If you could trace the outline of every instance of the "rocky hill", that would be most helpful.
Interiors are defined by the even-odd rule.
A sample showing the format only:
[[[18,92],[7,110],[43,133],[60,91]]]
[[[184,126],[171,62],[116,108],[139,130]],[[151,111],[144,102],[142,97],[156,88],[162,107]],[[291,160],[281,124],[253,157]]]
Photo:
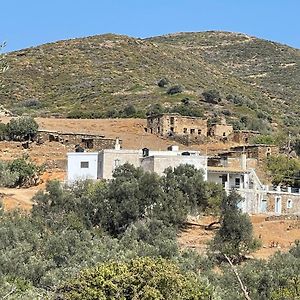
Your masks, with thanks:
[[[264,131],[281,128],[298,133],[300,122],[299,112],[300,104],[300,50],[276,43],[234,33],[213,32],[181,33],[145,39],[140,39],[110,34],[57,42],[10,53],[5,57],[10,67],[1,77],[0,103],[17,114],[27,113],[39,116],[97,117],[144,116],[147,111],[156,110],[177,111],[192,115],[201,115],[211,118],[225,117],[238,128],[245,128]],[[183,92],[172,95],[167,93],[168,89],[179,84]],[[162,78],[167,78],[168,84],[164,87],[159,87],[156,83]],[[206,92],[207,97],[203,97],[202,92]]]

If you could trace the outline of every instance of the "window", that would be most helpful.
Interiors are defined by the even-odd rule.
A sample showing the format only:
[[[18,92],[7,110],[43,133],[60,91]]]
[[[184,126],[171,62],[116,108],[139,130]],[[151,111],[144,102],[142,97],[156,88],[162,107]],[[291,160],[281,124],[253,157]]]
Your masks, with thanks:
[[[170,124],[173,125],[174,125],[174,117],[171,117],[170,120]]]
[[[120,161],[121,160],[118,159],[114,160],[114,166],[116,169],[119,165],[120,167]]]
[[[287,209],[291,209],[293,205],[293,203],[291,199],[288,199],[287,202],[286,207],[287,205]]]
[[[236,188],[240,188],[240,178],[235,178],[235,186]]]
[[[190,129],[190,134],[195,134],[195,129]]]
[[[184,128],[183,131],[183,133],[187,133],[187,128]]]
[[[89,168],[89,162],[85,161],[83,161],[80,163],[80,167],[83,168]]]
[[[198,129],[198,135],[201,135],[202,134],[202,130],[200,129]]]

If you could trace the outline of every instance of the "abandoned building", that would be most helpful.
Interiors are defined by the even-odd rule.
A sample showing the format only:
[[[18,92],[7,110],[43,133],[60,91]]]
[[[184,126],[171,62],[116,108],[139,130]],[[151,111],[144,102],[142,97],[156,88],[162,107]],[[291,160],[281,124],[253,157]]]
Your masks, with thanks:
[[[147,126],[146,130],[147,132],[163,136],[182,135],[203,136],[207,137],[207,121],[197,117],[183,116],[177,113],[163,113],[165,114],[152,115],[147,118]]]
[[[219,154],[220,155],[224,157],[236,157],[240,156],[241,153],[245,153],[248,159],[256,159],[258,162],[263,160],[267,158],[268,156],[273,155],[278,155],[279,153],[279,147],[275,145],[257,144],[250,144],[248,145],[247,145],[231,147],[230,150]]]
[[[208,136],[212,137],[221,138],[226,138],[233,133],[233,127],[232,125],[222,124],[212,124],[209,128],[208,132]]]
[[[99,150],[104,149],[110,149],[114,148],[115,144],[115,139],[111,138],[107,138],[103,135],[94,134],[76,133],[64,132],[44,130],[39,130],[37,136],[37,142],[41,143],[46,141],[53,142],[58,142],[63,144],[67,146],[73,146],[80,145],[82,148],[87,149]]]
[[[235,131],[232,125],[226,124],[226,120],[224,117],[218,124],[216,123],[209,125],[207,124],[207,120],[198,117],[182,116],[177,113],[163,113],[165,114],[152,115],[147,117],[147,126],[144,131],[168,138],[188,146],[192,144],[201,144],[206,141],[208,137],[218,140],[227,141],[233,141],[239,143],[247,144],[253,136],[257,136],[260,132],[243,130],[244,131]]]
[[[251,139],[252,139],[260,135],[260,133],[259,131],[247,130],[234,130],[233,134],[230,136],[230,140],[234,142],[242,144],[246,144],[251,143]]]

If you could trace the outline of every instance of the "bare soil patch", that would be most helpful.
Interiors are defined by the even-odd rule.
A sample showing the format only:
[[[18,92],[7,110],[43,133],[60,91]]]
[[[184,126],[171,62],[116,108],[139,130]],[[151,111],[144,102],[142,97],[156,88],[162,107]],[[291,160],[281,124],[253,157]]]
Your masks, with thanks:
[[[279,251],[287,252],[292,246],[297,239],[300,239],[300,220],[285,220],[265,221],[266,215],[258,215],[256,216],[251,216],[255,237],[262,241],[262,248],[253,254],[253,257],[258,258],[265,259],[272,255],[276,252]],[[200,253],[205,253],[209,242],[214,237],[215,231],[211,231],[205,230],[205,226],[218,219],[211,217],[202,217],[198,222],[198,224],[188,226],[186,229],[182,230],[178,237],[179,246],[183,249],[193,249]]]

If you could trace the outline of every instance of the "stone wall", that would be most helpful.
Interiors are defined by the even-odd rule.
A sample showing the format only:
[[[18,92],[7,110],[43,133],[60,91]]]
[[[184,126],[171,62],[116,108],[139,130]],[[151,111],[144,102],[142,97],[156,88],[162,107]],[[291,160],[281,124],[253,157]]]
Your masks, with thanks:
[[[233,133],[233,127],[232,125],[220,124],[213,124],[209,129],[209,136],[214,137],[218,137],[222,138],[227,137],[231,134]]]
[[[300,216],[300,194],[292,193],[268,192],[267,195],[267,213],[271,213],[276,214],[275,209],[276,198],[279,198],[281,203],[281,214],[285,215],[294,214],[299,214]],[[290,207],[289,205],[289,200],[291,203]]]
[[[207,136],[207,121],[200,118],[195,117],[183,116],[173,113],[175,114],[163,114],[147,117],[147,131],[154,134],[158,134],[162,136],[179,135],[203,136]]]
[[[98,135],[79,133],[69,133],[53,131],[39,130],[37,136],[37,142],[42,143],[46,141],[53,142],[58,142],[63,144],[67,146],[72,146],[79,145],[86,149],[96,150],[109,149],[113,149],[115,145],[116,139],[106,138],[102,135]]]
[[[251,140],[251,139],[260,135],[261,134],[257,131],[243,130],[234,131],[228,138],[231,141],[242,144],[248,144]]]

